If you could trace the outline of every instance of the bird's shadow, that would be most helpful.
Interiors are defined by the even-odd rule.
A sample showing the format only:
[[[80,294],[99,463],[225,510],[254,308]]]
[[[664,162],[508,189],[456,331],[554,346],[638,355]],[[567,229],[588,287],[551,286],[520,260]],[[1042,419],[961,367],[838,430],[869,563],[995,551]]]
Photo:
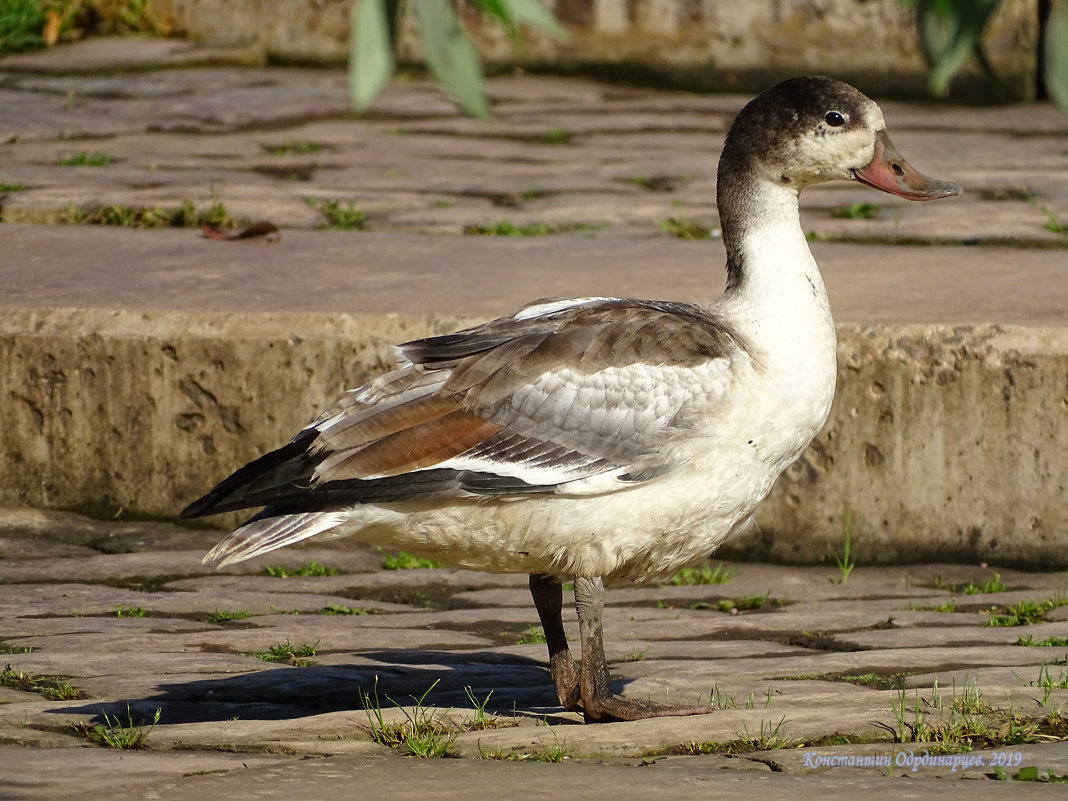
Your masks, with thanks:
[[[151,722],[159,709],[159,725],[244,720],[286,720],[351,709],[361,715],[374,709],[416,705],[443,710],[474,710],[477,705],[493,716],[532,716],[553,718],[563,711],[556,698],[544,663],[527,657],[493,652],[414,650],[360,652],[360,664],[344,665],[281,666],[222,678],[196,679],[158,685],[159,692],[146,697],[84,702],[78,706],[68,706],[56,712],[93,715],[92,723],[107,723],[105,716],[138,725]]]

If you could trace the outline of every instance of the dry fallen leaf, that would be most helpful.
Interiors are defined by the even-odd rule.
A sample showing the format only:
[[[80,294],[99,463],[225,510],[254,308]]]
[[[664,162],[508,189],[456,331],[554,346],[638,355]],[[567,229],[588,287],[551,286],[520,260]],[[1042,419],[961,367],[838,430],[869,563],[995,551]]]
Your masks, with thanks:
[[[259,221],[243,229],[235,231],[229,231],[212,224],[201,224],[200,228],[204,238],[217,241],[236,241],[264,237],[267,242],[275,243],[281,240],[281,233],[275,225],[268,221]]]
[[[62,16],[55,10],[48,10],[46,13],[46,21],[41,34],[42,38],[46,45],[50,47],[55,45],[58,41],[62,22]]]

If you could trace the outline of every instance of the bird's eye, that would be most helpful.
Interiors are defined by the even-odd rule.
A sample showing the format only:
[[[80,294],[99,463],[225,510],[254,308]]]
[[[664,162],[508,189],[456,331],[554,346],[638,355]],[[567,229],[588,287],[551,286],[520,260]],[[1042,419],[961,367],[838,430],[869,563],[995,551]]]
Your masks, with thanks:
[[[829,111],[824,115],[825,122],[832,127],[841,127],[846,123],[846,119],[844,115],[837,111]]]

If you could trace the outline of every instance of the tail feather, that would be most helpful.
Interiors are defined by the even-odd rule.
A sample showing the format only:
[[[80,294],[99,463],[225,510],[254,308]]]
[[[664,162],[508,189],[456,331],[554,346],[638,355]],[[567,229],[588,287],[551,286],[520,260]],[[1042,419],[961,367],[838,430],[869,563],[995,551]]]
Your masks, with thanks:
[[[316,461],[306,453],[317,432],[313,429],[306,429],[286,445],[262,456],[246,465],[221,482],[207,494],[187,506],[178,516],[183,519],[205,516],[263,505],[265,501],[259,500],[259,496],[269,496],[272,490],[279,488],[289,489],[295,484],[307,483]]]
[[[203,559],[203,563],[220,567],[252,558],[315,536],[331,529],[347,520],[347,514],[338,511],[289,513],[268,507],[235,530],[215,546]]]

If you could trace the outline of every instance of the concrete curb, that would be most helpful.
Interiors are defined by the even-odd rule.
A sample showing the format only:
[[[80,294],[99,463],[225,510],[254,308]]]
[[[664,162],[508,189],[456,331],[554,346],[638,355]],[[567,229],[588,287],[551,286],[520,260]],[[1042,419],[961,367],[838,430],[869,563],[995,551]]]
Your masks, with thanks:
[[[1068,331],[1052,327],[912,325],[890,326],[839,325],[839,373],[836,400],[825,430],[780,481],[758,519],[765,529],[758,544],[739,542],[734,552],[740,556],[804,563],[826,560],[831,552],[841,552],[847,531],[857,558],[866,563],[903,564],[925,561],[985,561],[1028,568],[1068,564],[1068,496],[1060,457],[1068,448],[1066,377],[1068,373]]]

